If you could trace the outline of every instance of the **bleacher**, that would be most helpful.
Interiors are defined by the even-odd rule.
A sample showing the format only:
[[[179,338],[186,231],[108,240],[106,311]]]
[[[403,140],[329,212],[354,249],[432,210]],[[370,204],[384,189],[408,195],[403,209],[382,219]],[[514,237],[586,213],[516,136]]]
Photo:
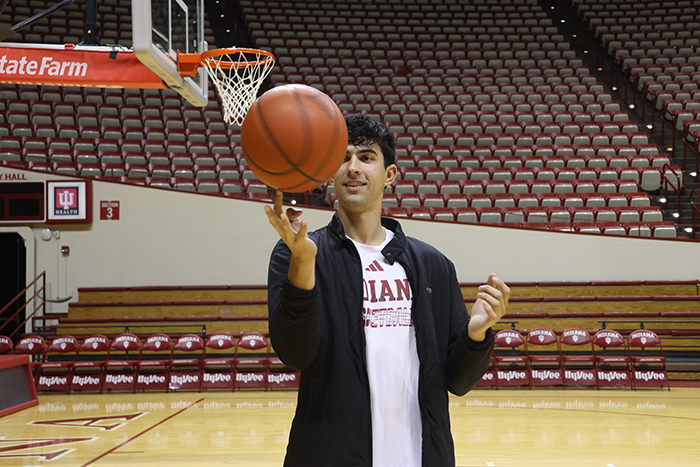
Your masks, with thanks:
[[[68,316],[59,318],[57,325],[37,326],[34,334],[25,337],[18,345],[20,351],[36,356],[34,364],[37,388],[45,391],[110,390],[249,389],[296,388],[298,383],[297,375],[275,358],[268,339],[266,287],[262,286],[118,287],[81,288],[78,302],[70,303]],[[650,369],[645,366],[631,367],[632,343],[625,341],[641,331],[650,332],[659,339],[645,355],[657,357],[660,350],[663,354],[664,385],[670,380],[693,380],[700,369],[697,359],[700,335],[700,282],[693,281],[566,282],[514,282],[508,312],[493,329],[501,336],[523,336],[516,341],[497,344],[494,363],[480,386],[579,386],[579,382],[561,376],[567,368],[580,376],[581,364],[586,359],[591,375],[584,386],[607,386],[594,374],[611,371],[633,372]],[[628,359],[621,368],[609,368],[604,360],[608,350],[591,350],[594,360],[583,358],[587,354],[567,347],[578,343],[567,338],[573,334],[597,336],[609,331],[620,336],[619,348],[612,351]],[[462,283],[461,287],[468,307],[476,300],[477,283]],[[537,382],[547,362],[561,372],[554,383],[547,379]],[[0,342],[0,352],[12,350],[12,341]],[[511,379],[509,371],[530,376]],[[546,342],[533,338],[544,333],[550,336]],[[265,345],[245,347],[258,339]],[[635,381],[627,379],[623,385],[629,387]],[[89,347],[97,340],[105,345]],[[189,354],[177,355],[178,350]]]
[[[666,187],[667,181],[682,186],[683,176],[591,72],[537,1],[413,3],[399,2],[269,2],[241,1],[243,19],[255,46],[274,52],[277,62],[269,84],[304,83],[326,91],[344,112],[363,111],[384,122],[397,137],[397,162],[401,170],[397,183],[386,190],[385,215],[455,222],[496,223],[516,227],[654,237],[676,237],[676,224],[642,197]],[[240,129],[225,126],[214,91],[206,108],[192,107],[172,90],[98,89],[4,84],[1,89],[0,158],[6,166],[164,188],[266,200],[268,189],[247,166],[240,147]],[[130,46],[131,13],[114,0],[98,4],[103,42]],[[77,35],[81,1],[57,14],[58,33],[65,29],[66,41]],[[615,193],[640,193],[635,206],[615,204],[590,195]],[[333,207],[332,187],[322,186],[320,200],[304,197],[301,201]],[[10,12],[19,19],[41,9],[42,1],[23,7],[19,1]],[[36,41],[44,20],[11,40]],[[498,200],[472,200],[472,194],[513,194]],[[440,193],[426,202],[418,197],[404,198],[403,193]],[[390,8],[394,17],[391,23],[381,15]],[[207,28],[207,40],[213,45],[213,31]]]

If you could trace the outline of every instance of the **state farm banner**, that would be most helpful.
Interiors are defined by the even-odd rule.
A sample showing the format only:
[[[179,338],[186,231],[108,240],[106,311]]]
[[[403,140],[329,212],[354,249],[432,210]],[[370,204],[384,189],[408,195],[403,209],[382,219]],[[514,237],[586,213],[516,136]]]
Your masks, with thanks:
[[[72,44],[57,46],[42,44],[36,47],[30,44],[4,43],[0,47],[0,82],[9,83],[72,86],[133,88],[150,88],[163,89],[168,87],[158,75],[138,60],[131,50],[106,47],[77,47]]]

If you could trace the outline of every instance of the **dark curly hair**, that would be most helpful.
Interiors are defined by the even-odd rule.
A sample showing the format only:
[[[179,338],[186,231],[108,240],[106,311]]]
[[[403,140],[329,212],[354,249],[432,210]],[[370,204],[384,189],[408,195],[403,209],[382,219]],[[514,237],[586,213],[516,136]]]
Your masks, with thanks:
[[[395,163],[395,141],[393,136],[388,130],[385,125],[378,121],[372,120],[370,116],[366,114],[349,114],[345,116],[348,133],[348,144],[356,146],[366,146],[375,143],[379,146],[383,154],[384,164],[385,168]]]

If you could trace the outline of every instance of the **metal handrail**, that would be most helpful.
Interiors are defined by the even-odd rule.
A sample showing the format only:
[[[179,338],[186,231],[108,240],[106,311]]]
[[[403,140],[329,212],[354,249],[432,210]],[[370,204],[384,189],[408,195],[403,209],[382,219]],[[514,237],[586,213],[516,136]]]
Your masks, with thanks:
[[[663,178],[664,184],[664,191],[666,199],[668,205],[668,186],[671,185],[671,186],[678,196],[678,207],[679,219],[682,219],[681,188],[681,181],[683,177],[683,172],[678,173],[672,166],[665,162],[661,169],[661,173]],[[678,186],[674,186],[672,182],[666,177],[667,169],[674,173],[677,178]]]
[[[46,271],[44,271],[4,307],[0,311],[0,316],[14,303],[18,301],[27,291],[41,279],[42,281],[42,286],[29,299],[25,301],[24,305],[17,310],[12,316],[8,318],[6,322],[0,326],[0,331],[6,326],[22,311],[26,308],[29,303],[40,295],[41,303],[34,310],[17,328],[13,333],[7,336],[11,338],[25,325],[27,321],[33,317],[39,309],[45,310]]]
[[[700,210],[693,200],[693,196],[696,195],[700,198],[700,193],[696,190],[691,190],[689,197],[690,205],[692,209],[692,225],[693,231],[691,237],[693,239],[697,238],[696,232],[697,232],[696,216],[696,212],[700,215]]]

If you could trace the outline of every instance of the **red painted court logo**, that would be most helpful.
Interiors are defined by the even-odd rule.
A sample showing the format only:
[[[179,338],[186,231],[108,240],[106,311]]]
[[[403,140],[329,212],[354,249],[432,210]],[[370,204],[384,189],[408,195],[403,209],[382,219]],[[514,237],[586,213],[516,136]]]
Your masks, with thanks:
[[[69,215],[73,216],[79,214],[78,197],[79,188],[77,186],[73,187],[67,187],[63,186],[54,188],[54,215],[61,216],[65,216]]]

